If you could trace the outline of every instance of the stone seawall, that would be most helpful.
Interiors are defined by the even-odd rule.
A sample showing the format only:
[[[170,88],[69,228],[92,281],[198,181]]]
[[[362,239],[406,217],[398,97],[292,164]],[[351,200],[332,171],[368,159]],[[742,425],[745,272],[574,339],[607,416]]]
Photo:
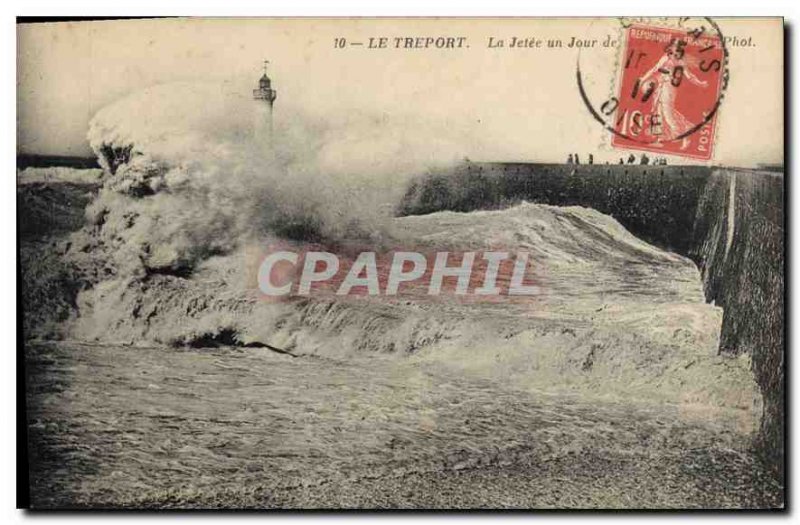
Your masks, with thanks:
[[[779,479],[783,479],[784,437],[784,199],[783,174],[756,170],[713,168],[698,166],[573,165],[502,163],[467,163],[449,171],[428,174],[411,186],[400,206],[400,215],[424,214],[443,210],[466,211],[504,207],[523,200],[530,202],[564,206],[575,205],[590,207],[615,218],[635,235],[653,244],[691,258],[702,271],[706,300],[724,308],[720,353],[731,355],[750,353],[754,374],[764,397],[764,412],[755,445]]]

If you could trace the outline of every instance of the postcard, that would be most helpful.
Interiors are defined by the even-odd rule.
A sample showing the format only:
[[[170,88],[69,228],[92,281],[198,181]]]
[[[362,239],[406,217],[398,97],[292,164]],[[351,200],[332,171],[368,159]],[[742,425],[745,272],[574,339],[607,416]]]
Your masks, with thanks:
[[[784,136],[784,22],[782,18],[612,17],[606,18],[171,18],[49,21],[17,20],[17,174],[21,396],[27,439],[20,446],[20,506],[35,509],[360,509],[691,510],[785,509]]]

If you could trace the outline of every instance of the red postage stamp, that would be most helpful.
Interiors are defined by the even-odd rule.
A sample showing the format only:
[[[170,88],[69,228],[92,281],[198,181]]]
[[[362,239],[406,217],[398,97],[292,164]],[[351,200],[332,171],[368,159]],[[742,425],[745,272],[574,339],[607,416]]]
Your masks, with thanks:
[[[717,112],[723,92],[723,74],[725,63],[724,47],[719,36],[700,29],[686,30],[675,28],[632,26],[625,30],[625,41],[621,57],[617,99],[618,104],[614,113],[612,147],[624,149],[633,149],[706,160],[712,157]]]

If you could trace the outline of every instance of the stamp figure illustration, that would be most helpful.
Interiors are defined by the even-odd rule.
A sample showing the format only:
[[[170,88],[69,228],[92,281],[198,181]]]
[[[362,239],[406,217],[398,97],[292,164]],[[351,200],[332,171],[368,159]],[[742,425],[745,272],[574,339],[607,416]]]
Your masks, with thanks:
[[[723,90],[724,50],[720,37],[701,30],[686,30],[657,27],[631,26],[625,30],[625,43],[621,57],[617,97],[606,104],[606,113],[610,104],[614,111],[612,147],[639,150],[705,160],[712,159],[717,111]]]

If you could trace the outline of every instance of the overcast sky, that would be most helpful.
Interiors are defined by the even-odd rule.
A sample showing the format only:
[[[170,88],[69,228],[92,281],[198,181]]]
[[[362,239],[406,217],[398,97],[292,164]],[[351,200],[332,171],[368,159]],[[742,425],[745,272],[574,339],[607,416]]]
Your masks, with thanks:
[[[178,80],[217,80],[247,95],[257,80],[263,58],[271,59],[271,76],[277,89],[276,119],[282,107],[296,105],[324,118],[345,119],[350,112],[373,113],[384,118],[423,118],[483,138],[474,144],[473,160],[563,161],[569,152],[594,152],[600,161],[617,159],[621,153],[610,148],[607,134],[592,118],[580,99],[575,81],[576,49],[488,49],[488,37],[509,40],[511,36],[569,40],[572,36],[601,35],[618,30],[615,21],[510,19],[506,20],[236,20],[192,20],[112,21],[18,25],[18,151],[29,153],[80,155],[90,154],[85,138],[89,120],[96,111],[121,97],[151,85]],[[739,19],[718,21],[724,34],[754,37],[755,46],[731,48],[731,82],[720,111],[715,163],[743,166],[783,161],[783,51],[781,23],[767,20],[756,22]],[[606,48],[582,52],[580,60],[592,76],[589,89],[598,90],[598,98],[613,83],[618,52]],[[451,50],[391,49],[395,36],[466,36],[469,48]],[[366,43],[369,37],[388,36],[390,49],[379,50],[347,45],[345,49],[334,48],[335,37]]]

